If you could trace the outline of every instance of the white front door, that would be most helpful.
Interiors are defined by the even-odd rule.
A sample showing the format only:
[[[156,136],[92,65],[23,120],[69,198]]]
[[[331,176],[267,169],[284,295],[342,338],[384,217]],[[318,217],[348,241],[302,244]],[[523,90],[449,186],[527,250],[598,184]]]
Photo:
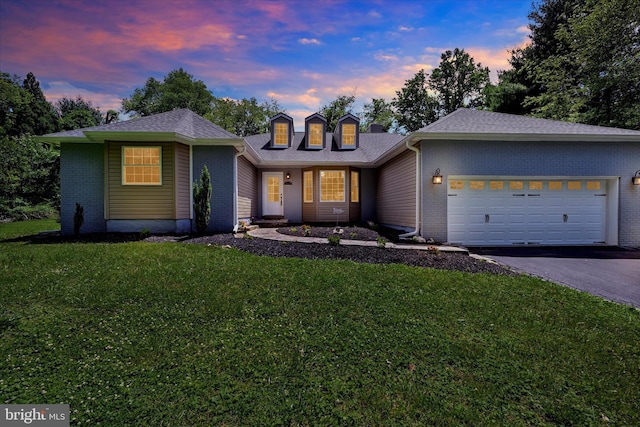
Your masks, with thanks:
[[[263,172],[262,179],[263,184],[262,201],[262,216],[283,216],[283,172]]]

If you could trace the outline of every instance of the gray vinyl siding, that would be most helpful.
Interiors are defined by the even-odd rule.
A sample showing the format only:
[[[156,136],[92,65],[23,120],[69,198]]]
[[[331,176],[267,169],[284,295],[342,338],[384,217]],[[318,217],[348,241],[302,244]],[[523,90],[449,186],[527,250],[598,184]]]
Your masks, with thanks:
[[[379,168],[377,188],[377,222],[381,224],[405,227],[415,227],[416,219],[416,153],[412,151],[406,151],[387,162]]]
[[[452,175],[527,176],[544,177],[620,177],[619,184],[618,241],[620,246],[640,246],[640,222],[637,217],[640,210],[640,188],[631,184],[631,177],[638,168],[638,161],[640,157],[640,144],[632,142],[609,142],[605,143],[587,142],[519,142],[461,141],[422,141],[422,185],[423,193],[422,216],[422,237],[431,237],[439,241],[447,241],[447,176]],[[443,185],[433,185],[430,178],[438,167],[443,177]]]
[[[238,177],[238,218],[243,218],[258,217],[258,175],[257,170],[245,157],[241,156],[237,159]]]
[[[80,203],[84,210],[84,223],[80,231],[84,233],[106,232],[106,225],[104,217],[104,189],[105,185],[104,172],[105,156],[103,144],[67,143],[62,143],[60,149],[60,159],[61,163],[60,174],[61,198],[60,217],[62,234],[67,235],[73,234],[73,219],[75,212],[75,204]]]
[[[159,143],[107,142],[107,151],[108,202],[107,211],[107,219],[174,219],[175,212],[174,149],[174,143]],[[122,146],[162,146],[162,185],[122,185]]]
[[[175,142],[175,190],[175,219],[187,219],[191,217],[191,191],[190,168],[189,146]]]
[[[231,146],[193,146],[192,149],[193,174],[192,181],[199,181],[202,168],[206,164],[211,177],[212,189],[210,222],[206,232],[230,232],[234,227],[236,220],[234,216],[235,182],[234,178],[235,174],[235,149]]]

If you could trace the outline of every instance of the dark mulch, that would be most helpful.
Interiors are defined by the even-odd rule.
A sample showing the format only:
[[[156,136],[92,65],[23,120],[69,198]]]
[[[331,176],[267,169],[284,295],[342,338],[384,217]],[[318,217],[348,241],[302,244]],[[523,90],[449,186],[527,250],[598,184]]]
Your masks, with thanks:
[[[312,226],[307,237],[311,237],[326,238],[332,235],[335,235],[334,231],[336,228],[342,231],[341,238],[346,239],[368,241],[374,241],[382,235],[379,232],[372,229],[362,227],[350,226],[329,227],[317,226]],[[303,230],[301,226],[289,226],[276,229],[279,233],[294,236],[304,236]]]
[[[478,273],[486,273],[515,276],[517,274],[503,266],[471,257],[465,254],[440,252],[434,253],[427,251],[359,246],[354,246],[291,242],[284,242],[248,237],[235,237],[232,233],[201,236],[166,236],[156,235],[143,238],[138,234],[133,233],[127,234],[112,233],[108,234],[93,234],[83,235],[78,238],[60,236],[59,233],[49,233],[12,240],[16,241],[24,241],[33,244],[76,243],[118,243],[132,241],[163,242],[175,242],[193,244],[207,244],[232,247],[242,251],[262,256],[302,258],[309,259],[343,259],[361,263],[384,264],[394,263],[412,266]],[[344,227],[343,239],[351,238],[350,233],[357,232],[360,240],[375,241],[379,234],[373,230],[362,228],[353,231],[348,227]],[[317,237],[325,237],[333,234],[333,227],[313,227]]]

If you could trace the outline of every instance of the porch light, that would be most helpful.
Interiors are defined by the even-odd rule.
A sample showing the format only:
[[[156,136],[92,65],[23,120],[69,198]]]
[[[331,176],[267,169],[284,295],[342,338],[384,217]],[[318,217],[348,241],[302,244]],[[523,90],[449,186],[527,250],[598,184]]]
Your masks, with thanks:
[[[288,170],[285,174],[285,178],[286,180],[284,184],[285,185],[291,185],[293,184],[289,181],[291,177],[290,171],[289,173]]]
[[[286,172],[285,177],[288,181],[291,177],[290,172]]]
[[[435,184],[442,184],[442,175],[440,175],[440,170],[441,169],[437,168],[432,178],[432,183]]]
[[[640,170],[638,170],[632,178],[632,181],[633,185],[640,185]]]

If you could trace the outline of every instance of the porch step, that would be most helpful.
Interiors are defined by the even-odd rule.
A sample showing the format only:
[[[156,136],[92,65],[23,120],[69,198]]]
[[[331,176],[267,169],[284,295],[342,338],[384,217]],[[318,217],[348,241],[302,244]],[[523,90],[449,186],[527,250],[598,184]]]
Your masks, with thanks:
[[[277,219],[255,219],[251,222],[259,227],[270,228],[275,228],[282,227],[288,225],[289,221],[287,218],[281,218]]]

